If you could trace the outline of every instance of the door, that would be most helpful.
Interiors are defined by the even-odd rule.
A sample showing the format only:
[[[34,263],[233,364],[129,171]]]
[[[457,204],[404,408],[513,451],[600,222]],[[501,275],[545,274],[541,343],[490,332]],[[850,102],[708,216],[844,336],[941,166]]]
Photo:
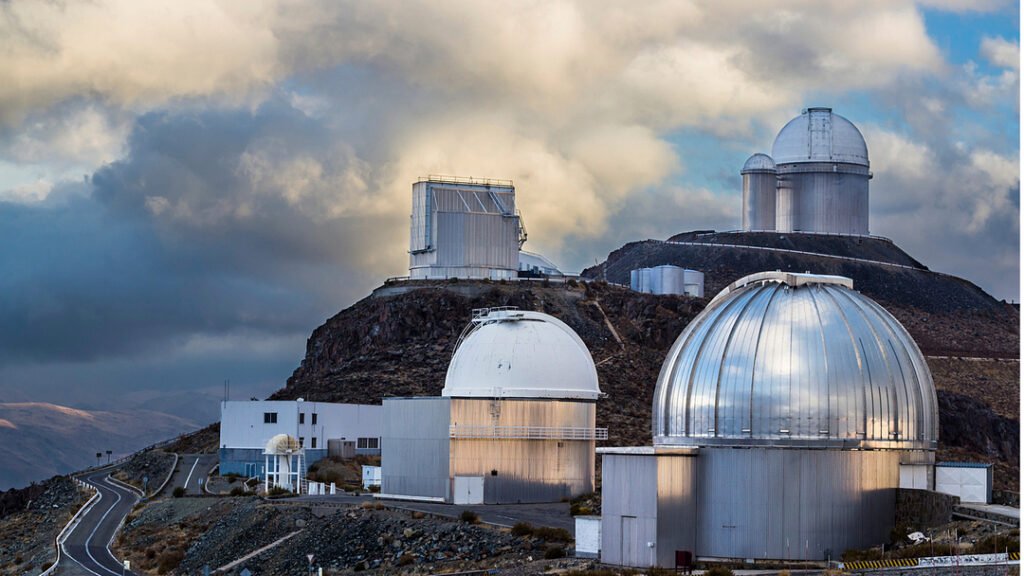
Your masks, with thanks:
[[[482,504],[484,500],[484,477],[480,476],[454,476],[453,503],[466,505],[477,504]]]
[[[626,566],[638,566],[642,565],[639,561],[638,553],[640,545],[638,541],[639,537],[639,532],[637,518],[633,516],[621,516],[621,556],[620,554],[621,563]]]

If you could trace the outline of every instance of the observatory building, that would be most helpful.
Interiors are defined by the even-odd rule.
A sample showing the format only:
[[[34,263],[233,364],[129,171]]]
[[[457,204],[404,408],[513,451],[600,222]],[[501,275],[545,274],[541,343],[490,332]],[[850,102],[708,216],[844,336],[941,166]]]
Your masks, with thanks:
[[[221,406],[219,449],[220,474],[238,474],[247,477],[259,477],[272,472],[267,466],[271,462],[265,458],[268,441],[279,436],[290,436],[304,452],[303,464],[310,464],[329,455],[333,444],[351,445],[353,454],[380,455],[382,408],[378,405],[343,404],[298,400],[292,401],[277,400],[269,401],[222,401]]]
[[[603,449],[601,555],[604,562],[634,566],[673,566],[676,551],[689,552],[695,557],[823,560],[837,557],[845,550],[885,543],[895,522],[895,500],[903,469],[931,471],[938,437],[938,413],[934,385],[924,358],[906,330],[878,304],[853,289],[853,281],[844,277],[770,272],[750,275],[728,286],[691,322],[670,349],[657,382],[652,413],[653,447]]]
[[[771,156],[761,153],[755,154],[747,160],[741,172],[743,179],[742,229],[746,231],[764,231],[830,233],[857,235],[868,235],[868,188],[871,175],[866,142],[855,125],[829,108],[809,108],[786,124],[775,138]]]
[[[413,183],[410,237],[410,279],[474,278],[498,280],[516,278],[520,264],[519,250],[526,238],[515,203],[515,190],[511,181],[499,180],[432,176]]]
[[[385,398],[382,448],[381,497],[472,504],[555,502],[594,490],[595,440],[607,439],[607,429],[595,428],[596,402],[600,394],[596,369],[586,345],[570,327],[550,315],[506,307],[475,310],[471,321],[460,338],[451,360],[441,397]]]

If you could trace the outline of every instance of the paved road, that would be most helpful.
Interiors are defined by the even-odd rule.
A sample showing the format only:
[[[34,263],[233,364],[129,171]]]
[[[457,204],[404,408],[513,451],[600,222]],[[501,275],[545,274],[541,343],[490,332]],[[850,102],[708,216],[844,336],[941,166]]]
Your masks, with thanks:
[[[87,513],[83,515],[80,522],[69,534],[62,547],[64,555],[61,559],[61,569],[66,565],[72,569],[84,569],[95,576],[119,576],[133,573],[123,570],[122,564],[110,551],[109,546],[122,521],[140,499],[139,494],[112,481],[108,477],[112,469],[91,472],[79,478],[97,489],[101,496]]]
[[[218,454],[181,454],[179,458],[174,474],[164,494],[169,494],[177,487],[185,487],[187,495],[198,495],[203,494],[202,483],[206,483],[207,475],[218,462]]]

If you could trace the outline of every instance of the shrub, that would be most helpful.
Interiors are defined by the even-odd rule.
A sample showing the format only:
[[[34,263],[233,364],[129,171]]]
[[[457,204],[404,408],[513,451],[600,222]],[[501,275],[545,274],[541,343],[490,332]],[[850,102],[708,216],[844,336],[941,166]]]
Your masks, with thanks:
[[[583,515],[584,516],[593,514],[593,510],[586,506],[579,503],[572,503],[570,507],[570,515],[575,516]]]
[[[464,510],[460,515],[460,519],[464,522],[472,524],[476,524],[479,523],[479,515],[471,510]]]
[[[359,561],[354,565],[353,570],[355,572],[361,572],[366,570],[366,563],[363,561]]]
[[[1018,538],[1007,534],[992,534],[981,539],[974,544],[972,548],[972,553],[977,554],[1000,553],[1008,551],[1013,552],[1019,551],[1020,546]]]
[[[733,576],[733,571],[729,568],[725,566],[713,566],[705,572],[705,576]]]
[[[155,548],[148,548],[145,552],[145,558],[148,560],[152,560],[156,558],[156,552]]]
[[[183,497],[186,493],[186,489],[181,486],[180,486],[173,488],[172,495],[174,498],[178,498]]]
[[[399,559],[397,563],[398,566],[407,566],[414,563],[415,559],[413,555],[408,553],[404,553]]]
[[[553,559],[564,558],[566,554],[564,548],[560,546],[552,546],[545,549],[544,556],[545,559]]]
[[[274,486],[268,491],[268,496],[274,497],[279,496],[291,495],[293,493],[287,489],[280,486]]]
[[[545,541],[554,542],[569,542],[573,540],[572,534],[568,531],[562,528],[540,527],[536,527],[533,531],[534,536]]]
[[[371,485],[368,490],[372,493],[380,493],[381,487],[377,485]]]
[[[423,512],[417,511],[413,511],[411,514],[411,518],[414,519],[421,519],[425,518],[425,514]]]
[[[511,529],[511,534],[515,536],[531,536],[534,532],[534,528],[531,524],[524,522],[517,522]]]
[[[242,487],[238,486],[231,488],[230,495],[233,496],[243,496],[247,493],[246,492]]]
[[[180,550],[168,550],[159,556],[157,570],[158,574],[165,574],[172,571],[178,567],[184,558],[184,552]]]

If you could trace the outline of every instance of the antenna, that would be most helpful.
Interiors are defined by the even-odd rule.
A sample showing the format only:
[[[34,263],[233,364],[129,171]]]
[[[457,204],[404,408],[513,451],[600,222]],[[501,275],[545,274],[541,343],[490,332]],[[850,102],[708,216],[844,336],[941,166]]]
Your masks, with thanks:
[[[230,379],[225,379],[223,383],[223,389],[224,401],[228,401],[230,394]]]

